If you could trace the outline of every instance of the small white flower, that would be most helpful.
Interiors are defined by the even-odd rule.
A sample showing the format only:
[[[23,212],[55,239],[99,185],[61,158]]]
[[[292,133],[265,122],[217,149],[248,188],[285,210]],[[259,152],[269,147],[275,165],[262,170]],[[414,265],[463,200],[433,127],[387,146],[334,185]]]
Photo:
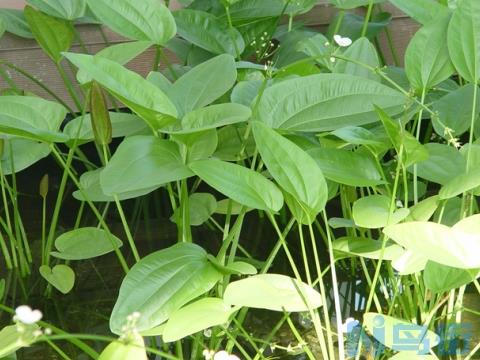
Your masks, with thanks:
[[[341,329],[343,333],[348,333],[352,332],[353,328],[359,325],[359,321],[355,319],[350,317],[349,319],[348,317],[342,325]]]
[[[30,306],[24,305],[23,305],[16,308],[15,313],[14,320],[29,325],[36,323],[41,320],[41,319],[43,315],[41,311],[39,310],[32,310]]]
[[[213,360],[240,360],[236,355],[232,355],[227,352],[223,350],[216,353],[215,354],[213,358]]]
[[[330,62],[334,63],[336,60],[336,58],[334,57],[330,57]]]
[[[215,355],[215,352],[213,350],[205,349],[202,353],[203,357],[204,355],[205,360],[212,360],[214,355]]]
[[[351,45],[352,44],[352,40],[350,38],[346,37],[341,37],[343,36],[336,34],[338,35],[334,35],[334,41],[341,47],[347,47]]]

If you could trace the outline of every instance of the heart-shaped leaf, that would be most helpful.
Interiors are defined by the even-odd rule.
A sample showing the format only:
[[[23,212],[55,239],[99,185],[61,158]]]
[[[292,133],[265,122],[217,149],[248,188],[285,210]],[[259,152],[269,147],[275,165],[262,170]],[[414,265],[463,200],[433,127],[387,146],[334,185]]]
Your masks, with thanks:
[[[46,265],[44,265],[39,268],[40,275],[51,284],[51,285],[64,294],[69,293],[72,289],[74,285],[75,281],[75,274],[73,270],[69,266],[65,265],[57,265],[52,268]]]

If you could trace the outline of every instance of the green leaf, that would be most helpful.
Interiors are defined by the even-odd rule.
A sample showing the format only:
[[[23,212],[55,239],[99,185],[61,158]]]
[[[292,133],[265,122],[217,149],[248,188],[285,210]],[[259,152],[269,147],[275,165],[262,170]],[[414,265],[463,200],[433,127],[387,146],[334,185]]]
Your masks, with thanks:
[[[455,70],[451,62],[447,45],[445,41],[448,26],[450,19],[450,14],[448,14],[437,18],[432,22],[422,27],[415,35],[410,42],[406,51],[405,58],[405,70],[408,78],[414,89],[418,91],[428,90],[447,79],[453,74]]]
[[[74,33],[72,25],[66,21],[49,16],[27,5],[24,10],[24,14],[34,37],[44,51],[54,62],[58,63],[61,61],[63,52],[68,51],[72,43],[74,37]]]
[[[383,231],[387,236],[399,244],[415,253],[420,254],[427,259],[445,265],[462,269],[473,269],[480,268],[480,260],[477,255],[480,250],[480,230],[478,227],[480,216],[474,215],[459,222],[452,227],[431,222],[411,222],[393,225],[386,227]]]
[[[78,190],[72,194],[75,199],[82,201],[105,202],[111,202],[115,201],[114,196],[108,196],[103,192],[100,181],[100,175],[104,168],[101,168],[83,173],[80,178],[80,184],[82,191]],[[125,200],[142,196],[148,194],[161,186],[159,185],[145,188],[137,190],[122,193],[117,195],[119,200]]]
[[[312,212],[316,215],[324,209],[328,195],[328,188],[322,172],[320,168],[312,157],[295,144],[261,122],[253,122],[253,133],[258,149],[269,172],[279,185],[287,192],[293,196],[302,208],[306,207],[306,211]],[[315,220],[312,217],[310,221]]]
[[[4,150],[0,159],[1,163],[1,168],[4,175],[9,175],[14,172],[17,173],[29,167],[50,154],[51,150],[49,145],[44,143],[39,143],[39,142],[26,139],[17,138],[3,139],[4,143]],[[13,163],[11,162],[13,157]]]
[[[207,292],[220,280],[222,276],[207,259],[207,253],[197,245],[189,243],[180,243],[169,248],[155,252],[145,257],[135,264],[128,273],[122,283],[119,295],[110,319],[110,329],[117,334],[122,334],[122,327],[127,323],[127,316],[138,311],[141,315],[136,324],[138,331],[150,330],[166,321],[171,314],[187,303]]]
[[[474,269],[468,270],[455,268],[429,261],[426,265],[423,276],[426,288],[430,290],[434,293],[443,293],[470,283],[476,279],[479,275],[480,269]]]
[[[385,2],[387,0],[376,0],[370,1],[372,0],[329,0],[331,4],[340,9],[351,9],[363,6],[367,6],[371,2],[374,4]]]
[[[172,313],[163,331],[163,340],[168,343],[183,339],[188,336],[211,327],[222,325],[227,323],[230,317],[236,310],[225,303],[222,299],[214,298],[203,298]]]
[[[299,41],[296,45],[296,50],[304,53],[310,57],[314,57],[316,62],[320,64],[327,69],[333,70],[333,64],[330,60],[330,56],[332,53],[332,48],[329,41],[323,34],[319,33],[319,34],[309,37]]]
[[[395,355],[390,358],[390,360],[437,360],[437,356],[433,355],[418,355],[417,352],[413,351],[414,352],[406,351],[401,351]]]
[[[364,16],[350,12],[346,12],[339,23],[339,15],[338,13],[331,21],[327,31],[326,37],[333,38],[335,32],[345,37],[355,40],[361,37],[364,25],[366,20]],[[368,39],[372,40],[381,33],[381,31],[387,28],[390,24],[393,18],[392,14],[388,12],[381,12],[377,13],[374,13],[368,23],[367,30],[365,35]],[[339,26],[337,29],[337,22]]]
[[[392,266],[397,272],[398,270],[399,275],[409,275],[418,273],[424,270],[427,263],[428,259],[420,254],[417,253],[410,250],[407,250],[398,258],[392,261]]]
[[[126,137],[146,132],[147,127],[144,121],[134,114],[115,112],[109,112],[110,119],[112,126],[112,138]],[[69,121],[63,129],[63,133],[69,136],[70,140],[69,143],[72,143],[74,139],[77,139],[77,145],[89,142],[94,140],[94,137],[90,115],[89,113],[84,116],[81,116]]]
[[[125,65],[126,64],[138,56],[152,46],[152,42],[148,41],[135,41],[129,42],[121,43],[109,46],[101,50],[93,56],[100,57],[108,59],[113,61],[121,65]],[[77,79],[79,83],[84,84],[92,81],[92,79],[85,70],[80,69],[77,73]]]
[[[151,128],[155,130],[170,124],[176,122],[177,111],[174,105],[167,96],[162,91],[139,75],[127,69],[121,65],[105,58],[81,54],[68,53],[64,56],[80,69],[84,71],[93,79],[99,83],[121,101],[144,119]]]
[[[348,47],[342,55],[344,57],[368,65],[373,68],[378,68],[380,64],[376,48],[373,45],[367,38],[363,37],[355,41],[354,41],[352,45]],[[337,60],[333,69],[333,73],[348,74],[366,78],[376,81],[380,81],[381,80],[379,76],[370,70],[351,61]]]
[[[275,184],[260,174],[248,168],[235,164],[213,159],[193,162],[189,165],[190,169],[205,182],[218,191],[230,198],[248,207],[275,212],[280,210],[283,205],[283,198],[282,194]]]
[[[94,258],[109,253],[122,246],[122,241],[115,236],[102,229],[90,227],[86,227],[73,230],[60,235],[55,241],[55,246],[58,252],[52,252],[51,255],[58,258],[66,260],[81,260]]]
[[[266,89],[259,102],[257,118],[271,127],[299,131],[322,131],[335,130],[347,126],[355,126],[375,122],[374,109],[374,104],[383,107],[387,113],[394,115],[401,112],[406,99],[401,93],[377,82],[363,78],[344,74],[321,74],[282,81]]]
[[[64,294],[69,293],[73,288],[75,281],[75,274],[73,270],[69,266],[65,265],[57,265],[52,268],[46,265],[44,265],[39,268],[40,275],[50,284],[58,290]]]
[[[318,147],[307,151],[317,163],[320,168],[327,179],[343,184],[351,186],[359,186],[363,187],[374,186],[384,183],[378,170],[374,159],[366,153],[353,152],[347,150],[331,148],[322,148]]]
[[[242,23],[242,24],[246,21],[252,21],[252,19],[261,18],[265,18],[278,16],[281,14],[284,7],[283,1],[273,0],[239,0],[229,7],[230,15],[234,23]],[[226,22],[226,15],[223,15]]]
[[[0,10],[0,18],[3,22],[6,28],[6,31],[21,37],[24,38],[32,39],[33,35],[26,20],[22,10],[12,9],[8,9],[4,8]]]
[[[173,12],[177,26],[179,35],[193,44],[211,52],[215,54],[221,54],[226,53],[235,56],[242,54],[245,47],[244,41],[240,33],[235,28],[229,29],[226,23],[218,19],[213,15],[203,11],[188,9],[184,9]]]
[[[236,215],[240,214],[245,207],[241,204],[230,199],[224,199],[217,202],[217,207],[215,213],[217,214],[228,215],[226,214]]]
[[[375,107],[378,115],[389,137],[391,142],[395,148],[398,155],[402,151],[402,161],[406,167],[428,159],[428,151],[412,134],[405,130],[399,121],[393,119],[382,109]]]
[[[176,25],[173,16],[166,6],[160,2],[155,0],[143,0],[140,2],[132,0],[117,0],[113,1],[103,0],[87,0],[88,6],[99,20],[114,31],[130,39],[150,41],[158,45],[163,45],[176,35]]]
[[[208,105],[226,93],[235,83],[237,75],[234,58],[230,55],[224,54],[213,58],[195,67],[177,80],[170,88],[167,93],[177,106],[180,117],[194,110]]]
[[[439,203],[439,199],[438,194],[425,199],[412,206],[409,208],[410,212],[409,216],[407,217],[407,221],[428,221],[433,215],[438,207]]]
[[[68,111],[58,103],[45,100],[38,97],[20,96],[0,96],[0,132],[11,135],[48,142],[64,142],[69,138],[58,130]]]
[[[480,79],[480,2],[473,0],[464,0],[459,3],[452,17],[448,30],[448,47],[451,59],[456,69],[461,76],[471,83],[477,83]]]
[[[451,128],[454,137],[460,136],[470,128],[474,102],[474,96],[475,84],[468,84],[449,93],[433,103],[432,110],[438,112],[438,117],[432,117],[432,123],[437,134],[448,139],[445,127]],[[477,110],[480,109],[480,96],[478,96],[475,105]],[[480,91],[477,86],[478,94]]]
[[[409,332],[409,348],[417,347],[415,352],[418,354],[428,354],[430,349],[435,346],[440,342],[440,337],[431,331],[425,326],[416,325],[409,322],[384,315],[375,313],[365,313],[363,317],[363,323],[368,331],[372,334],[375,339],[387,347],[391,349],[399,351],[404,350],[406,344],[398,341],[396,334],[398,334],[400,329],[404,332]]]
[[[98,358],[98,360],[148,360],[146,352],[143,338],[139,335],[135,335],[133,339],[128,338],[128,341],[118,340],[111,343],[104,349]]]
[[[468,172],[463,172],[458,175],[452,174],[454,176],[449,179],[441,189],[439,193],[439,196],[441,200],[449,199],[461,194],[467,192],[476,188],[480,185],[480,168],[476,167]]]
[[[86,0],[27,0],[27,3],[35,7],[39,10],[51,16],[67,20],[74,20],[83,17],[86,9]]]
[[[447,11],[445,7],[433,0],[389,0],[390,4],[391,3],[408,15],[410,17],[422,24],[428,24],[438,16]]]
[[[195,110],[188,113],[182,118],[180,127],[163,129],[162,131],[176,134],[179,133],[183,134],[194,133],[229,125],[247,121],[251,115],[251,109],[243,105],[231,103],[226,103],[224,104],[217,104]]]
[[[215,267],[220,272],[225,275],[253,275],[257,274],[257,270],[252,264],[240,261],[232,262],[228,264],[224,265],[217,260],[217,258],[211,255],[207,255],[209,260]]]
[[[218,144],[217,149],[214,155],[217,158],[226,161],[236,161],[244,159],[250,156],[254,153],[256,147],[252,134],[246,134],[247,126],[227,126],[218,130]]]
[[[3,36],[6,30],[6,25],[3,19],[0,16],[0,39]]]
[[[276,311],[299,312],[303,312],[318,308],[322,305],[320,294],[314,289],[306,284],[292,278],[283,275],[273,274],[261,274],[248,277],[248,278],[232,282],[227,287],[224,294],[224,299],[225,303],[236,306],[264,309]]]
[[[188,200],[189,214],[190,226],[199,226],[206,222],[215,212],[217,205],[216,200],[214,196],[208,193],[194,193],[189,196]],[[177,208],[172,216],[172,220],[176,221],[181,219],[181,212],[179,208]]]
[[[378,260],[380,258],[382,246],[382,241],[359,237],[343,237],[333,241],[333,249],[342,255],[347,254],[351,256],[358,256],[366,258]],[[391,242],[388,242],[385,247],[383,256],[383,260],[391,261],[396,259],[401,256],[404,252],[403,248]]]
[[[432,143],[424,145],[429,155],[427,160],[417,163],[417,173],[419,177],[438,184],[446,184],[452,180],[452,174],[463,174],[466,170],[466,161],[460,152],[454,147],[443,144]],[[413,172],[413,166],[407,169],[411,172]]]
[[[215,152],[218,142],[218,137],[216,129],[210,129],[197,132],[187,133],[177,133],[171,134],[171,139],[184,146],[180,146],[181,152],[187,164],[191,162],[208,158]]]
[[[357,226],[374,229],[384,227],[390,224],[395,224],[406,218],[409,214],[409,210],[405,208],[395,209],[391,214],[390,211],[391,201],[389,197],[382,195],[371,195],[359,199],[354,204],[352,209],[354,222]]]
[[[19,349],[26,347],[30,345],[35,342],[36,337],[33,335],[34,331],[40,328],[35,324],[31,325],[28,325],[28,330],[22,332],[18,331],[17,325],[12,325],[4,327],[0,332],[0,359],[14,353]]]
[[[134,136],[125,139],[120,145],[103,171],[100,176],[100,181],[102,189],[106,195],[112,195],[141,190],[160,186],[170,182],[184,179],[193,175],[192,173],[184,163],[177,144],[168,140],[162,140],[152,136]]]

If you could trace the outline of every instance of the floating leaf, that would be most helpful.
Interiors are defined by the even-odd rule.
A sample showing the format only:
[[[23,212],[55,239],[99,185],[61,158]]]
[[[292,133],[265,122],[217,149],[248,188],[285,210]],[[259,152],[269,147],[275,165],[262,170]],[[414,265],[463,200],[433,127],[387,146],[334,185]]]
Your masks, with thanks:
[[[122,246],[122,241],[115,236],[102,229],[90,227],[86,227],[73,230],[60,235],[55,241],[55,246],[58,252],[52,252],[51,255],[58,258],[66,260],[81,260],[94,258],[111,252]]]
[[[65,265],[57,265],[52,268],[46,265],[44,265],[39,268],[40,275],[51,284],[51,285],[64,294],[69,293],[72,289],[74,285],[75,281],[75,274],[73,270],[69,266]]]

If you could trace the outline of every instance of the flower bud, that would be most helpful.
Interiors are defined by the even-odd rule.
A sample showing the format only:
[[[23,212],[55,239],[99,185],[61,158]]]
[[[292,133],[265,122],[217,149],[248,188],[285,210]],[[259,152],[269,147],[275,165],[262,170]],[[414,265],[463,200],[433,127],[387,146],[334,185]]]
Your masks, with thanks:
[[[111,122],[105,97],[102,89],[100,85],[93,80],[91,87],[90,94],[90,103],[91,119],[92,127],[96,143],[102,146],[110,144],[112,140],[112,129]]]
[[[49,178],[48,174],[45,174],[42,178],[39,185],[39,192],[40,196],[44,199],[47,197],[49,186]]]

